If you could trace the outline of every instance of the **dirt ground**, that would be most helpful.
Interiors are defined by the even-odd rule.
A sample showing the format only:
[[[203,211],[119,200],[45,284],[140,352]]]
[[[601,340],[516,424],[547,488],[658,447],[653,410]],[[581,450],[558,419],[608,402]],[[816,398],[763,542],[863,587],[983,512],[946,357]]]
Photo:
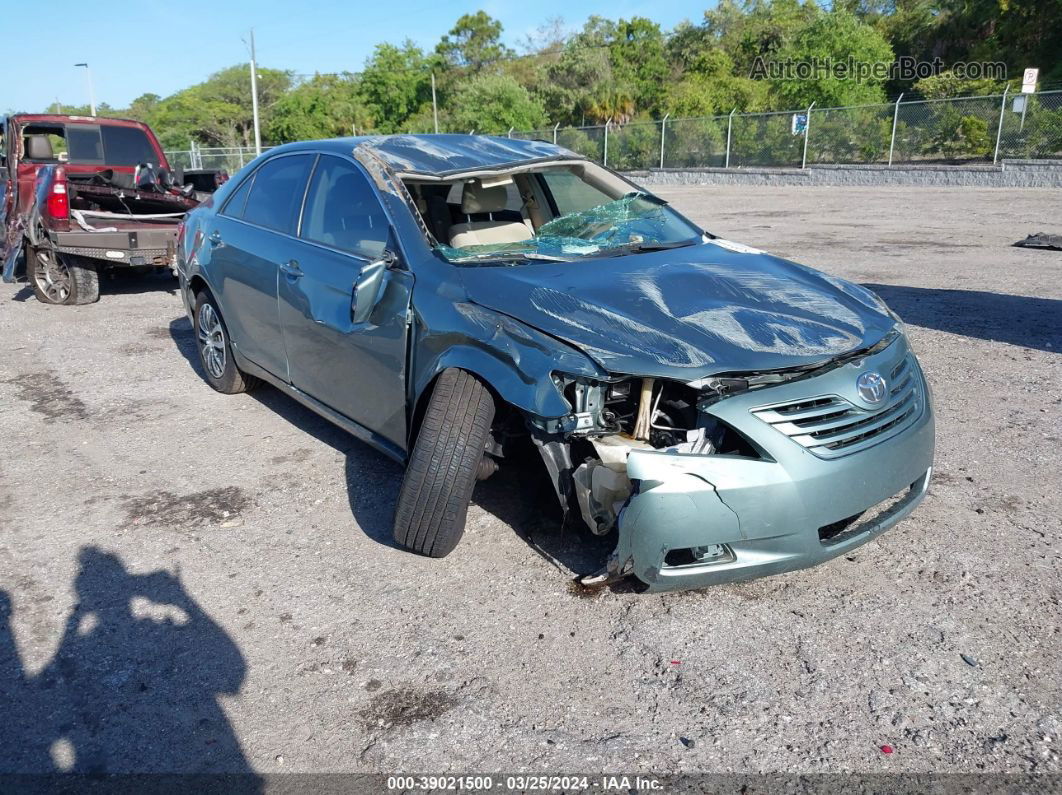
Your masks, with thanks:
[[[929,496],[913,517],[850,556],[812,570],[698,592],[645,596],[622,589],[587,598],[570,589],[572,574],[590,569],[606,547],[560,529],[546,517],[533,476],[504,472],[477,487],[463,543],[442,562],[413,556],[391,545],[390,524],[401,473],[397,466],[270,388],[233,398],[214,393],[198,375],[192,330],[169,278],[107,281],[98,305],[46,308],[22,285],[0,285],[0,714],[0,770],[215,771],[448,771],[627,772],[1062,771],[1062,613],[1062,253],[1010,247],[1029,232],[1062,232],[1059,191],[898,188],[684,187],[658,191],[711,231],[869,285],[903,316],[934,391],[938,431],[937,468]]]

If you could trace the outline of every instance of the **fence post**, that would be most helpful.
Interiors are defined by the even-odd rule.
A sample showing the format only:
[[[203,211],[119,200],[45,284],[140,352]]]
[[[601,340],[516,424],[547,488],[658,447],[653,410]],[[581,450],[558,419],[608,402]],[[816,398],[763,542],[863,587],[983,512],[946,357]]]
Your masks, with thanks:
[[[664,152],[665,144],[666,124],[670,114],[668,112],[662,120],[661,127],[660,154],[659,166],[662,170],[664,167]]]
[[[899,107],[904,94],[902,91],[897,100],[895,105],[889,153],[888,164],[891,167],[893,160],[894,145],[897,126]]]
[[[1009,89],[1009,83],[1005,88],[1002,98],[1000,113],[997,131],[997,136],[994,153],[993,164],[996,164],[998,160],[1000,145],[1002,129],[1005,111],[1006,100]]]
[[[734,107],[728,116],[727,139],[725,161],[724,168],[729,168],[731,141],[732,120],[735,112],[736,112],[736,107]]]
[[[806,111],[805,135],[803,149],[802,163],[801,168],[805,170],[806,166],[807,152],[808,141],[810,130],[810,119],[811,111],[816,103],[813,101]]]
[[[607,167],[608,145],[608,135],[609,127],[611,123],[611,118],[606,123],[604,130],[603,155],[603,166]]]
[[[553,144],[555,145],[557,144],[558,130],[560,125],[558,122],[553,129]]]
[[[507,138],[511,138],[512,137],[512,133],[515,128],[514,126],[511,126],[508,131],[507,134]]]

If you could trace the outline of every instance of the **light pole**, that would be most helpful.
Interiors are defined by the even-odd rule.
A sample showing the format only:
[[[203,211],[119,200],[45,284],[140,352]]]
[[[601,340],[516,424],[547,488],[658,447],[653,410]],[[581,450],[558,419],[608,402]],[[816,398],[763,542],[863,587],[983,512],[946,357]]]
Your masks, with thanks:
[[[96,117],[96,109],[93,86],[90,67],[88,63],[76,63],[74,67],[84,67],[86,70],[86,77],[90,101],[91,116]]]
[[[257,67],[255,55],[255,51],[254,32],[252,27],[250,31],[250,54],[251,58],[250,62],[253,124],[256,156],[261,155],[261,139],[259,117],[258,97],[257,86]]]

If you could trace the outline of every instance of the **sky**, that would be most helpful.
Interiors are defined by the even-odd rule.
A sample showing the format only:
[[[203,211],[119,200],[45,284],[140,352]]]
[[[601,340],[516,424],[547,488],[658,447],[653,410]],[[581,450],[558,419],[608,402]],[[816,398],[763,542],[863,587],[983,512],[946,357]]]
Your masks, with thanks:
[[[293,70],[297,73],[359,71],[376,43],[387,41],[397,43],[407,38],[429,50],[462,14],[483,10],[503,22],[505,42],[514,48],[551,18],[561,18],[567,28],[577,28],[593,13],[611,18],[650,17],[668,31],[685,18],[698,23],[712,0],[693,2],[674,0],[540,0],[534,3],[503,0],[441,2],[437,0],[383,0],[340,3],[317,0],[259,0],[252,2],[225,0],[136,0],[60,0],[48,4],[50,22],[43,40],[38,5],[14,1],[3,13],[4,27],[27,33],[8,39],[5,54],[6,82],[0,96],[0,111],[46,111],[52,103],[88,104],[86,70],[73,64],[89,62],[97,102],[123,108],[144,92],[167,96],[227,66],[248,61],[248,30],[254,26],[258,61],[264,67]]]

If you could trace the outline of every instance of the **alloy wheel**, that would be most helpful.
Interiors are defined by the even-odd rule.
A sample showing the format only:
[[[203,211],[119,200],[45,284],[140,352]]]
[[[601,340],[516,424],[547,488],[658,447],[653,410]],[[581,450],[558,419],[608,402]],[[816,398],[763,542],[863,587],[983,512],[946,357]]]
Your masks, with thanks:
[[[34,265],[33,277],[40,291],[53,303],[60,304],[67,300],[71,293],[72,277],[69,268],[51,252],[46,250],[36,250],[35,255],[36,261]]]
[[[201,354],[205,366],[212,377],[220,379],[224,374],[226,363],[226,356],[224,330],[218,315],[210,303],[204,303],[200,309],[198,321],[198,336]]]

